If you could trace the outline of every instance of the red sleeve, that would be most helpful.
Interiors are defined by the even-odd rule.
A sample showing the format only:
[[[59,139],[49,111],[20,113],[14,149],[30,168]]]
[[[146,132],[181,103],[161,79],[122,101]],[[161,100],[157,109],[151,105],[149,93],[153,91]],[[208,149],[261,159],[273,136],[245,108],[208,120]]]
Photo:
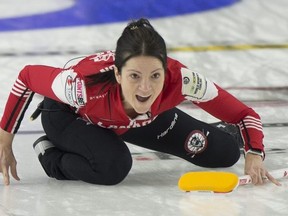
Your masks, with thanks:
[[[196,105],[209,113],[219,119],[226,122],[239,125],[240,127],[242,137],[244,140],[245,147],[245,151],[248,151],[250,149],[254,149],[264,151],[263,138],[264,137],[263,132],[261,120],[259,115],[251,108],[247,106],[223,89],[216,85],[216,87],[218,90],[218,96],[211,100],[206,102],[196,103]]]
[[[3,115],[0,124],[1,128],[8,132],[16,133],[20,125],[22,119],[29,104],[33,97],[34,93],[37,93],[44,96],[70,105],[76,108],[85,106],[87,101],[86,97],[85,76],[97,73],[112,70],[115,57],[115,53],[111,51],[99,53],[86,57],[78,63],[78,64],[67,69],[57,68],[47,66],[33,65],[26,66],[19,74],[17,79],[14,84],[7,101]]]
[[[183,99],[188,100],[192,102],[215,117],[225,122],[239,125],[246,151],[251,149],[264,151],[263,138],[264,136],[260,116],[251,108],[247,106],[223,89],[212,82],[202,75],[189,69],[174,59],[168,58],[168,71],[174,79],[174,83],[178,84],[174,89],[182,94]]]
[[[55,77],[62,70],[58,68],[49,67],[45,66],[26,66],[19,74],[13,86],[9,95],[1,121],[0,126],[3,129],[8,132],[16,133],[19,127],[25,112],[31,101],[35,92],[53,99],[59,100],[53,92],[51,88],[51,84]]]

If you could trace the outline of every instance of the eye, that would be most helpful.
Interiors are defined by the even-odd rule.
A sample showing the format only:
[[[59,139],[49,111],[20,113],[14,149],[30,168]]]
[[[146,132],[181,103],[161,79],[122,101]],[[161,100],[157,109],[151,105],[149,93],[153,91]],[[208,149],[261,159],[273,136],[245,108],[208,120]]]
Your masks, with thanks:
[[[133,79],[137,79],[141,76],[137,75],[139,74],[134,73],[130,74],[130,77]]]
[[[157,79],[161,76],[160,73],[155,73],[151,76],[153,79]]]

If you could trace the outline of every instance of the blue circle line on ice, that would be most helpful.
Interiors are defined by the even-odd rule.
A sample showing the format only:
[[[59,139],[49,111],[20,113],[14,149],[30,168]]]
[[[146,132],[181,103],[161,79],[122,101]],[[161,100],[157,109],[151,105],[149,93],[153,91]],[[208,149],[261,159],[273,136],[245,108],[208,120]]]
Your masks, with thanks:
[[[161,0],[151,0],[147,1],[129,0],[109,0],[103,1],[97,0],[75,0],[75,3],[72,7],[58,11],[26,16],[0,19],[0,31],[11,31],[24,30],[48,28],[53,28],[75,26],[112,23],[115,22],[127,21],[133,19],[137,19],[142,17],[151,18],[157,18],[202,12],[207,10],[211,10],[231,5],[242,0]]]

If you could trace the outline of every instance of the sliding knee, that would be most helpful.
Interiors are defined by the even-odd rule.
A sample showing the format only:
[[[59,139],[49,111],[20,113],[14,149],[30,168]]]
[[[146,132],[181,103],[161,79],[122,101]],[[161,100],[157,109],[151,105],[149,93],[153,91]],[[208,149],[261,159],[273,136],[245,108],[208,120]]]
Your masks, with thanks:
[[[114,185],[118,184],[124,180],[130,171],[132,166],[132,158],[130,157],[128,158],[122,159],[120,160],[118,159],[114,161],[110,161],[106,164],[101,168],[102,180],[104,185]]]
[[[80,180],[88,183],[102,185],[115,185],[123,181],[128,174],[132,166],[132,160],[131,155],[127,155],[130,157],[119,156],[118,158],[112,159],[107,158],[101,161],[90,161],[80,156],[73,154],[64,154],[61,160],[61,168],[62,172],[68,179],[75,180]]]

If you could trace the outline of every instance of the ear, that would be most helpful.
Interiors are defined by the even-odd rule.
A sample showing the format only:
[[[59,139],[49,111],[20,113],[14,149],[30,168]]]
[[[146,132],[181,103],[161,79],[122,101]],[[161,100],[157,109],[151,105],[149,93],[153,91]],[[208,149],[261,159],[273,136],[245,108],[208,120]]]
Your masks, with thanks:
[[[117,67],[115,65],[114,67],[114,73],[116,80],[120,85],[121,82],[121,76]]]

